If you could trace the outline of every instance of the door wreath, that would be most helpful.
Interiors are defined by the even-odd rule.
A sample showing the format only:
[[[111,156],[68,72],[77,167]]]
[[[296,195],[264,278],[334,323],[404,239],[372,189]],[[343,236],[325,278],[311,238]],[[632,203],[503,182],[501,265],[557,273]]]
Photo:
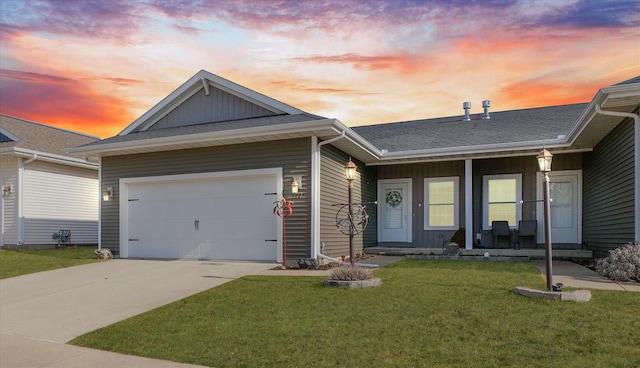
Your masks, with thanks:
[[[392,190],[387,194],[385,202],[394,208],[398,206],[402,203],[402,195],[399,191],[395,190]]]

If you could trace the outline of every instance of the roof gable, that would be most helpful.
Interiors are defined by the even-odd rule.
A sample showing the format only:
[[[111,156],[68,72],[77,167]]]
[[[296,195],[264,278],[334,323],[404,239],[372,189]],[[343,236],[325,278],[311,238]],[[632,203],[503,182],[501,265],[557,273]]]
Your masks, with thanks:
[[[220,121],[284,114],[300,114],[304,112],[267,96],[227,80],[204,70],[201,70],[126,128],[118,135],[124,135],[134,132],[163,128]],[[184,122],[184,115],[194,111],[198,117],[191,117],[190,121]],[[228,110],[235,107],[236,111]]]
[[[215,87],[209,87],[209,94],[204,88],[200,89],[194,94],[152,125],[147,130],[170,128],[192,125],[226,121],[279,115],[270,110]]]

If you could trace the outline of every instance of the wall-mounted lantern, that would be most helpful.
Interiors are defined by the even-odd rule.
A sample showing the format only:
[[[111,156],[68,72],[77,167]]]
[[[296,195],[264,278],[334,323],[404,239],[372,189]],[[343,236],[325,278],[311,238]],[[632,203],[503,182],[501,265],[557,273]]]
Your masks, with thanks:
[[[104,201],[108,201],[113,198],[113,187],[106,187],[104,191],[102,193],[102,200]]]
[[[13,194],[13,185],[9,184],[6,184],[2,186],[2,193],[3,197],[7,197]]]
[[[302,189],[302,178],[301,176],[299,177],[293,177],[292,180],[291,186],[291,190],[293,194],[298,194],[300,189]]]

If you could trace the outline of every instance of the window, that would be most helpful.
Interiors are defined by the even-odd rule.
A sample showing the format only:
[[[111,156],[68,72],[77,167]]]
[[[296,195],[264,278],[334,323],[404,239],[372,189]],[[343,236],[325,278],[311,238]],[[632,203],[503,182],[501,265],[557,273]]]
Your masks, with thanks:
[[[425,230],[457,230],[459,226],[459,177],[445,177],[443,178],[425,178],[425,186],[424,227]]]
[[[511,174],[507,175],[488,175],[483,177],[483,228],[486,230],[491,229],[492,221],[508,221],[510,227],[517,227],[518,222],[521,218],[521,195],[522,189],[521,178],[521,174]]]

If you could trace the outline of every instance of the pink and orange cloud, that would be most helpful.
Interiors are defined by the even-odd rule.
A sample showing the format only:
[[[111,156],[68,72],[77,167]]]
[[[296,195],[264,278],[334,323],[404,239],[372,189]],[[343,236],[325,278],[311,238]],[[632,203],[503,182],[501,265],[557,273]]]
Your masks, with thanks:
[[[640,74],[638,43],[640,39],[640,2],[625,0],[571,0],[534,2],[523,0],[454,1],[444,0],[333,0],[321,1],[241,0],[234,1],[148,0],[85,1],[81,0],[0,0],[0,65],[0,113],[107,137],[117,133],[199,70],[203,69],[315,114],[337,118],[350,125],[417,119],[461,114],[461,101],[492,99],[495,111],[589,101],[598,89]]]

